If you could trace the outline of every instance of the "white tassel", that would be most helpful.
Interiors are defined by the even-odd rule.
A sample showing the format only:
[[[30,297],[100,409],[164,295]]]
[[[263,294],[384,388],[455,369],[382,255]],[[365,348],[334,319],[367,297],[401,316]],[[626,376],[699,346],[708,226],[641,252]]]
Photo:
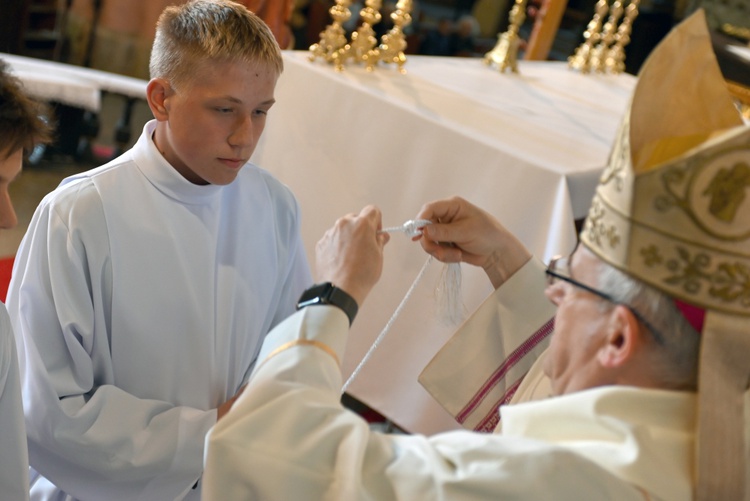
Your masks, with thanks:
[[[440,281],[435,290],[435,296],[437,312],[437,316],[444,325],[453,326],[457,326],[464,320],[465,314],[465,308],[462,297],[462,276],[460,263],[447,263],[442,270]]]

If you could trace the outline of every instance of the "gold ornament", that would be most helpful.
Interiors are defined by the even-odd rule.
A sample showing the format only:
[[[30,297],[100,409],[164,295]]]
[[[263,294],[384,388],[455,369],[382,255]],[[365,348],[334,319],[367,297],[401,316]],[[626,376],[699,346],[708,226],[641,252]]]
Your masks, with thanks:
[[[583,35],[584,41],[576,50],[573,56],[568,57],[568,67],[578,70],[585,74],[590,72],[591,68],[591,55],[594,47],[599,41],[601,37],[602,21],[608,10],[608,5],[607,0],[598,0],[595,6],[595,12],[592,20],[588,23],[587,28]]]
[[[483,60],[487,66],[496,65],[501,73],[510,68],[512,72],[518,73],[517,57],[520,40],[518,36],[518,32],[525,19],[526,0],[516,0],[511,10],[509,16],[510,25],[507,31],[499,35],[497,44],[490,52],[486,53]]]
[[[383,35],[381,42],[378,48],[378,59],[387,64],[391,63],[396,64],[400,73],[407,73],[403,66],[406,62],[405,52],[407,45],[403,29],[410,24],[412,20],[410,13],[412,8],[412,0],[399,0],[394,11],[390,15],[394,25],[387,33]]]
[[[599,0],[595,6],[595,12],[584,33],[584,41],[568,59],[568,66],[585,74],[590,72],[618,74],[624,72],[625,47],[630,41],[630,35],[633,23],[638,14],[638,8],[640,0],[630,0],[626,8],[622,8],[628,0],[615,0],[610,9],[607,0]],[[606,23],[602,25],[603,20],[608,10],[610,15]]]
[[[352,34],[352,39],[351,43],[345,44],[339,51],[339,56],[335,59],[336,69],[340,72],[343,68],[343,64],[348,60],[354,60],[355,63],[365,62],[367,71],[371,71],[379,58],[375,49],[377,43],[377,39],[374,32],[373,25],[377,24],[382,18],[379,9],[381,8],[382,0],[367,0],[364,7],[360,12],[362,23],[358,29]]]
[[[349,8],[352,0],[336,0],[336,4],[328,10],[333,20],[320,35],[320,41],[309,48],[310,53],[309,60],[313,61],[318,58],[320,58],[329,63],[335,63],[340,55],[340,49],[346,45],[347,41],[345,31],[342,24],[348,20],[351,16]]]
[[[623,13],[622,1],[615,0],[610,9],[608,20],[604,25],[598,42],[591,53],[590,58],[590,66],[596,73],[602,73],[606,71],[605,62],[615,39],[619,20]]]
[[[609,51],[605,63],[606,72],[617,74],[622,73],[625,68],[624,59],[625,61],[625,53],[624,48],[630,41],[630,34],[632,30],[632,24],[638,14],[638,10],[639,0],[632,0],[625,11],[625,15],[623,20],[619,27],[615,36],[615,42]]]

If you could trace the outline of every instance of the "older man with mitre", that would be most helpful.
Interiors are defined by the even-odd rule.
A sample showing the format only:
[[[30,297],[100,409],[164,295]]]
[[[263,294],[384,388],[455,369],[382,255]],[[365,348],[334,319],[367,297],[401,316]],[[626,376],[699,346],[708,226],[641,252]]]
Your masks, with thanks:
[[[750,376],[750,337],[747,332],[750,312],[750,210],[745,202],[750,172],[750,135],[736,110],[713,54],[702,11],[698,12],[671,33],[645,63],[632,100],[580,237],[583,244],[602,260],[666,294],[689,323],[702,334],[698,451],[698,499],[742,499],[743,490],[748,497],[748,438],[744,429],[750,417],[744,414]],[[515,403],[548,397],[556,393],[545,373],[546,353],[541,356],[524,378],[528,363],[550,331],[552,309],[531,299],[538,289],[505,284],[474,314],[420,375],[420,381],[450,413],[466,427],[486,431],[498,424],[498,413],[489,407],[498,403]],[[450,377],[458,365],[471,367],[475,373],[469,380]],[[499,353],[508,353],[501,366],[486,353],[489,340]],[[671,314],[653,304],[647,305],[663,323]],[[614,301],[631,302],[633,294],[620,290],[613,294]],[[535,332],[527,338],[516,333],[525,330]],[[517,346],[507,339],[515,333]]]
[[[497,290],[423,374],[423,383],[433,390],[481,367],[483,360],[498,361],[490,351],[492,331],[476,327],[486,321],[498,329],[544,324],[549,317],[540,300],[546,295],[557,308],[551,344],[541,359],[551,398],[501,407],[502,429],[498,434],[458,431],[432,436],[378,434],[339,403],[342,374],[338,362],[343,355],[350,321],[380,274],[387,235],[376,233],[381,226],[380,213],[373,206],[339,220],[317,245],[317,260],[320,277],[333,282],[303,295],[305,307],[268,334],[255,372],[241,398],[208,437],[203,491],[208,499],[316,499],[335,500],[376,499],[681,500],[693,498],[696,430],[698,426],[698,498],[703,499],[741,499],[746,484],[742,412],[748,379],[750,346],[740,329],[749,314],[750,212],[742,211],[744,187],[735,182],[750,161],[750,128],[741,126],[713,56],[702,12],[683,23],[664,40],[644,66],[633,99],[581,235],[583,243],[568,259],[556,260],[546,270],[492,217],[460,198],[427,204],[419,215],[436,221],[424,229],[423,247],[441,259],[482,265]],[[538,390],[545,386],[531,373],[526,386]],[[480,332],[473,344],[466,331]],[[477,355],[464,364],[469,349]]]

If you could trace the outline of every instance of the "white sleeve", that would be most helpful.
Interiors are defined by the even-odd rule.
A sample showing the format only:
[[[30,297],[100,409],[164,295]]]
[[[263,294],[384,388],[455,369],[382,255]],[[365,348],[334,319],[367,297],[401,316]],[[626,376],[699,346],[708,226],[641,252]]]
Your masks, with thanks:
[[[16,500],[28,500],[29,493],[28,456],[22,406],[20,378],[16,350],[10,323],[5,307],[0,302],[0,424],[0,491],[4,498]]]
[[[267,338],[263,352],[264,358],[240,399],[208,435],[203,482],[203,499],[225,501],[255,499],[266,501],[304,499],[324,501],[463,500],[509,499],[521,500],[642,499],[636,490],[581,456],[540,442],[463,431],[451,432],[433,437],[380,434],[372,431],[363,419],[342,407],[340,402],[341,374],[337,361],[342,356],[349,321],[340,309],[328,306],[315,306],[303,309],[278,326]]]
[[[88,203],[79,203],[62,209],[45,199],[37,210],[17,255],[8,296],[8,305],[19,350],[30,463],[40,473],[64,491],[77,498],[91,498],[103,491],[111,494],[111,499],[174,499],[191,489],[201,474],[205,432],[216,422],[216,411],[175,406],[165,401],[139,399],[115,386],[110,348],[111,284],[107,231],[101,203],[97,197],[87,197]],[[133,360],[133,369],[137,370],[138,360]]]
[[[283,229],[283,233],[278,237],[278,246],[283,247],[289,247],[287,268],[288,272],[281,288],[281,296],[277,302],[278,306],[271,327],[275,326],[294,312],[297,302],[303,291],[311,286],[313,282],[300,229],[301,220],[300,209],[296,199],[288,191],[289,203],[293,208],[294,217],[292,223]]]

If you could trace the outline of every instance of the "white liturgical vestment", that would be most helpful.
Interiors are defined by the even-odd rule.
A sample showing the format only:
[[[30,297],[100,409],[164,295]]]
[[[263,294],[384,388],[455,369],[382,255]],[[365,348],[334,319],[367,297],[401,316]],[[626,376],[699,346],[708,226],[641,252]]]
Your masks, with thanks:
[[[330,501],[546,500],[567,501],[595,500],[642,501],[646,499],[682,501],[691,499],[696,397],[693,393],[610,386],[502,408],[503,430],[501,434],[455,431],[428,437],[416,435],[387,435],[374,432],[362,418],[340,406],[342,378],[339,362],[344,353],[349,325],[345,313],[333,306],[311,306],[296,313],[268,334],[249,386],[230,411],[208,434],[203,485],[204,500],[239,500],[286,501],[294,499]]]
[[[10,320],[4,305],[0,302],[0,499],[19,501],[28,500],[29,494],[28,457],[21,394],[21,387],[16,350]]]
[[[103,166],[67,179],[41,202],[19,249],[8,296],[8,306],[19,347],[30,464],[42,477],[32,475],[32,499],[147,500],[199,499],[205,433],[216,423],[216,408],[239,390],[249,376],[266,333],[293,311],[299,295],[312,281],[299,231],[299,209],[291,192],[267,172],[251,164],[245,165],[235,181],[225,186],[191,184],[166,162],[150,139],[156,124],[151,121],[132,150]],[[71,496],[58,498],[57,488]]]

